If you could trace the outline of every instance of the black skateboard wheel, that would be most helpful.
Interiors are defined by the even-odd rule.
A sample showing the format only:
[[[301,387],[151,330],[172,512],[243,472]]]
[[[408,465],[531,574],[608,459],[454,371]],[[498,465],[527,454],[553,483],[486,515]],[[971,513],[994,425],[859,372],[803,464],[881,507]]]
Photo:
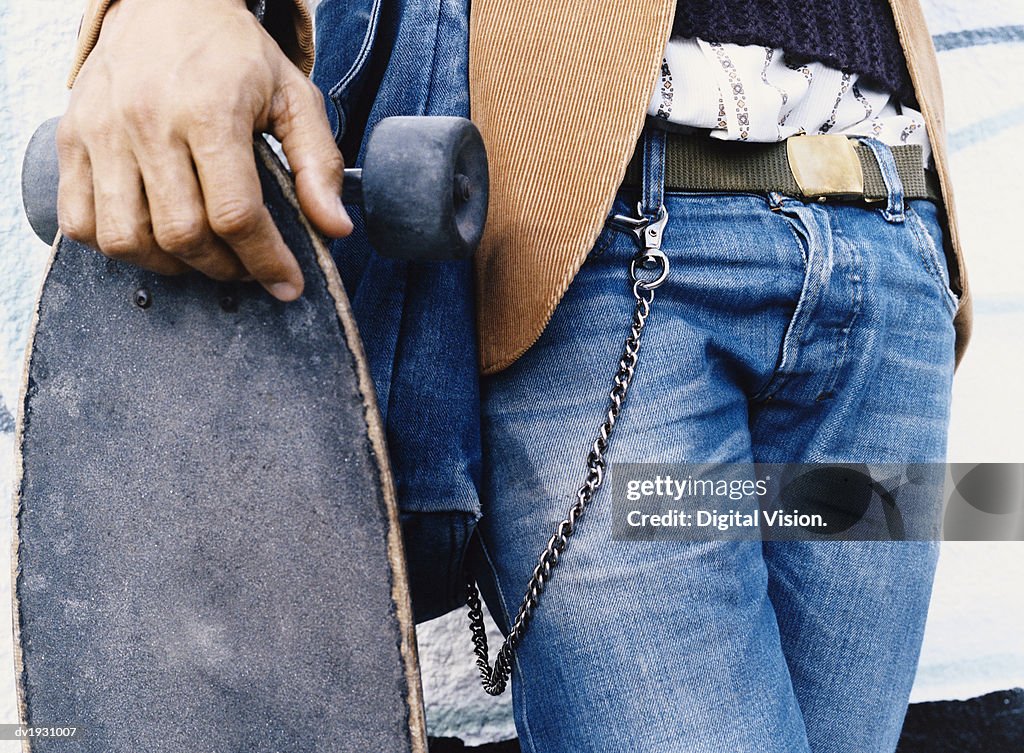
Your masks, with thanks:
[[[33,135],[27,147],[23,161],[22,180],[22,194],[23,204],[28,221],[36,235],[47,244],[52,244],[58,233],[57,198],[59,169],[56,142],[56,133],[60,118],[52,118],[40,125]]]
[[[468,258],[473,254],[483,233],[488,203],[488,169],[485,147],[479,132],[472,122],[464,118],[436,116],[389,117],[381,121],[371,134],[366,151],[362,175],[362,187],[367,230],[371,242],[381,254],[395,258],[447,260]]]

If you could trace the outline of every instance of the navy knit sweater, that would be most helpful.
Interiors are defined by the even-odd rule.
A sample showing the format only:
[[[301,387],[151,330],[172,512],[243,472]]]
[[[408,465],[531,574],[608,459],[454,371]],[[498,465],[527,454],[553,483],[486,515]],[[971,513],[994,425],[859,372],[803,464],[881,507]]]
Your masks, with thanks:
[[[907,103],[914,103],[913,89],[888,0],[678,0],[672,35],[687,38],[698,37],[707,41],[782,48],[794,61],[817,61],[845,71],[857,73],[869,83],[896,94]]]

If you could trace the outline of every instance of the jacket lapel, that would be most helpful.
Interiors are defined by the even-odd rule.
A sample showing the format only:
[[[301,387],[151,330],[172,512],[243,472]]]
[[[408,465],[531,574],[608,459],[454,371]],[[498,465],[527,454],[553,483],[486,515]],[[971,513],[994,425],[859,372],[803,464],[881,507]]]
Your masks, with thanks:
[[[675,1],[615,2],[593,0],[524,3],[518,0],[477,0],[471,4],[470,37],[470,78],[471,112],[485,139],[491,168],[491,201],[486,234],[476,257],[481,364],[484,373],[495,372],[512,362],[538,338],[558,302],[598,236],[642,128],[646,107],[670,30]]]

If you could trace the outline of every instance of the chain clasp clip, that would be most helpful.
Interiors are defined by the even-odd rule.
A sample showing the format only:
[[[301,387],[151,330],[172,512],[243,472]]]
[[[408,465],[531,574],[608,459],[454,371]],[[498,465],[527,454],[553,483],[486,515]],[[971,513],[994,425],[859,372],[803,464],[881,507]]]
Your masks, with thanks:
[[[662,204],[653,218],[643,213],[642,203],[637,204],[637,216],[615,215],[607,221],[614,229],[632,234],[636,240],[640,250],[630,263],[631,278],[640,289],[650,291],[660,286],[668,277],[670,264],[667,256],[661,249],[664,230],[668,222],[669,216],[666,207]],[[650,270],[659,269],[657,276],[649,280],[641,278],[638,274],[641,269]]]

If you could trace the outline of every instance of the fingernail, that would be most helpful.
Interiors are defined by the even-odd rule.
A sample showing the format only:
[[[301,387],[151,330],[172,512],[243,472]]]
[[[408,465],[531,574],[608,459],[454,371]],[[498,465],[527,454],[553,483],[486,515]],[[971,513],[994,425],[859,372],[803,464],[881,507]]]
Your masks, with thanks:
[[[282,301],[292,301],[299,297],[299,291],[297,287],[291,283],[284,282],[270,284],[268,287],[269,292],[276,298]]]

